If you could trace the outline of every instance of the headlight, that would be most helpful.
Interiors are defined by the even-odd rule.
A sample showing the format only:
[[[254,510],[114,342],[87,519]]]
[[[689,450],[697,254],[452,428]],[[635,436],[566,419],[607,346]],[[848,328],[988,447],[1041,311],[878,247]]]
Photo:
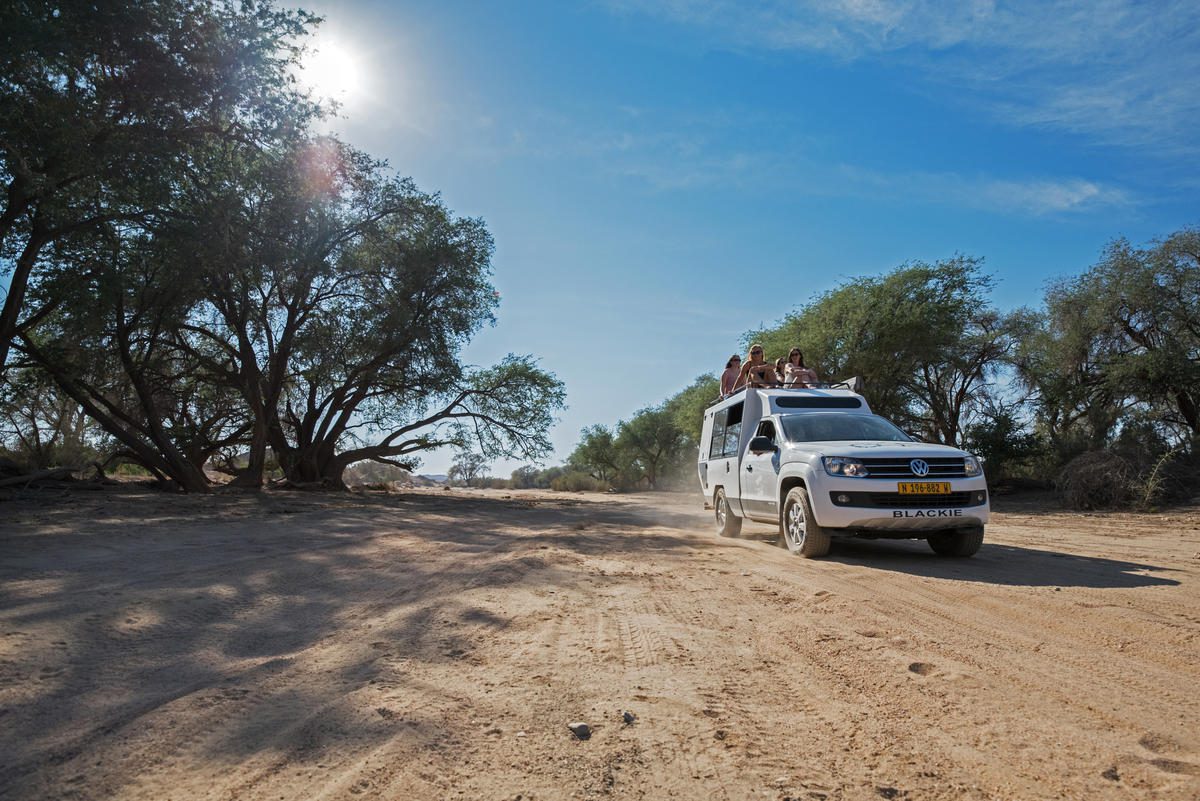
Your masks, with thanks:
[[[867,477],[869,473],[865,466],[860,460],[843,457],[823,457],[822,461],[826,472],[831,476],[848,477]]]
[[[964,459],[964,472],[966,477],[973,477],[981,475],[983,471],[980,462],[976,457],[967,455]]]

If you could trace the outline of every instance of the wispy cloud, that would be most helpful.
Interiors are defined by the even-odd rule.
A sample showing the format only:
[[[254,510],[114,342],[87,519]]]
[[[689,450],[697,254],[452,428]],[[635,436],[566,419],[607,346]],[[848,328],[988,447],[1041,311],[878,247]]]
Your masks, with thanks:
[[[559,145],[541,148],[541,156],[590,162],[597,171],[631,180],[654,192],[731,191],[746,193],[817,197],[839,196],[970,208],[1000,214],[1033,217],[1086,213],[1140,205],[1140,198],[1127,190],[1097,179],[1068,175],[996,176],[982,172],[974,173],[870,169],[846,162],[830,161],[821,148],[783,133],[794,126],[762,115],[752,117],[714,112],[701,117],[677,116],[645,109],[636,115],[611,115],[617,121],[611,129],[592,129],[580,134],[565,119],[563,128],[541,128]],[[751,143],[752,132],[760,137]]]
[[[1099,180],[1073,176],[1025,176],[1013,178],[977,173],[914,171],[881,171],[844,163],[831,163],[804,153],[801,149],[747,149],[730,145],[738,136],[709,136],[686,130],[681,132],[635,133],[626,132],[600,133],[573,140],[571,156],[591,161],[602,171],[638,182],[653,192],[684,192],[717,189],[729,191],[815,197],[834,196],[971,208],[1000,214],[1030,217],[1082,214],[1141,204],[1139,197],[1125,189]]]
[[[906,173],[881,173],[843,164],[839,169],[844,180],[842,185],[848,194],[898,198],[906,201],[971,208],[998,213],[1037,217],[1055,215],[1085,213],[1116,207],[1131,207],[1138,204],[1137,198],[1119,187],[1077,177],[1055,178],[1040,177],[1017,179],[1001,179],[986,175],[966,175],[955,173],[910,172]]]
[[[1071,175],[1034,174],[1002,177],[982,171],[968,172],[870,168],[830,155],[826,142],[802,138],[791,118],[744,111],[669,112],[650,108],[619,108],[600,116],[607,124],[583,123],[562,112],[539,111],[516,120],[495,119],[477,120],[468,143],[461,143],[462,152],[494,162],[522,158],[570,164],[573,171],[581,169],[593,176],[620,181],[650,193],[733,192],[748,196],[799,197],[854,197],[882,203],[898,202],[974,209],[1011,216],[1036,217],[1083,214],[1144,204],[1140,195],[1100,179]]]
[[[1172,153],[1200,153],[1200,58],[1200,3],[1190,0],[1143,2],[1136,0],[1020,0],[1003,4],[987,0],[757,0],[608,0],[608,6],[625,14],[646,13],[703,30],[730,46],[814,52],[845,60],[872,58],[917,69],[927,80],[964,89],[1009,124],[1044,126],[1084,134],[1102,142],[1132,146],[1149,146]]]

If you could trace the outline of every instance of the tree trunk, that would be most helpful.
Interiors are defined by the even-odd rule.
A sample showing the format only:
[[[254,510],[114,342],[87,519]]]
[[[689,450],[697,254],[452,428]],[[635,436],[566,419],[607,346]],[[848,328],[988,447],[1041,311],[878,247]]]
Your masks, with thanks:
[[[1176,398],[1177,406],[1194,435],[1200,433],[1200,412],[1194,399],[1187,391],[1177,391]]]
[[[259,416],[255,408],[256,420],[254,426],[248,457],[247,467],[239,473],[231,483],[232,486],[255,489],[261,489],[264,483],[266,460],[267,437],[266,426]]]
[[[17,325],[31,274],[39,253],[49,238],[36,229],[40,227],[35,224],[35,232],[27,243],[16,263],[10,277],[9,286],[0,311],[0,378],[5,374],[5,368],[11,344],[17,333]]]

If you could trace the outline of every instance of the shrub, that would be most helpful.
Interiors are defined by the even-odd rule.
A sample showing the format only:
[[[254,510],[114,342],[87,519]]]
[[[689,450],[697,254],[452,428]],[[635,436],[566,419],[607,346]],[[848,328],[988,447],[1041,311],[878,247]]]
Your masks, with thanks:
[[[586,473],[579,471],[569,471],[553,479],[550,484],[551,489],[558,491],[589,491],[602,492],[608,489],[607,484]]]
[[[1046,449],[1035,434],[1026,429],[1011,410],[1001,408],[965,430],[964,448],[984,459],[986,476],[989,486],[994,489],[997,485],[1044,474],[1031,469],[1030,463]]]
[[[498,477],[486,476],[476,480],[475,486],[488,489],[513,489],[513,484],[511,480]]]
[[[1159,503],[1179,503],[1196,502],[1200,493],[1200,456],[1193,445],[1190,451],[1181,446],[1163,454],[1147,472],[1141,483],[1139,505],[1147,509]]]
[[[138,464],[126,461],[118,464],[111,472],[117,476],[130,477],[151,477],[152,475],[149,470]]]
[[[1126,508],[1141,499],[1141,478],[1132,464],[1124,458],[1110,451],[1090,451],[1079,455],[1065,465],[1056,483],[1066,506],[1074,509],[1083,510],[1111,508]]]

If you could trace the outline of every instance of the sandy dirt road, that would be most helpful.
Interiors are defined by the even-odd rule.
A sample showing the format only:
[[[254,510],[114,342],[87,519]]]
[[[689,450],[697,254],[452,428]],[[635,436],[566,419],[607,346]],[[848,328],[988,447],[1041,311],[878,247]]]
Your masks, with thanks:
[[[935,557],[923,543],[862,543],[839,547],[824,561],[803,561],[772,545],[767,527],[747,527],[746,540],[718,540],[696,497],[456,492],[334,497],[276,494],[182,498],[132,492],[76,493],[53,503],[27,498],[0,502],[0,798],[7,799],[570,799],[1200,799],[1200,511],[1121,516],[1055,514],[1012,506],[997,516],[981,554],[969,561]],[[578,742],[565,726],[580,719],[593,725],[592,739]]]

